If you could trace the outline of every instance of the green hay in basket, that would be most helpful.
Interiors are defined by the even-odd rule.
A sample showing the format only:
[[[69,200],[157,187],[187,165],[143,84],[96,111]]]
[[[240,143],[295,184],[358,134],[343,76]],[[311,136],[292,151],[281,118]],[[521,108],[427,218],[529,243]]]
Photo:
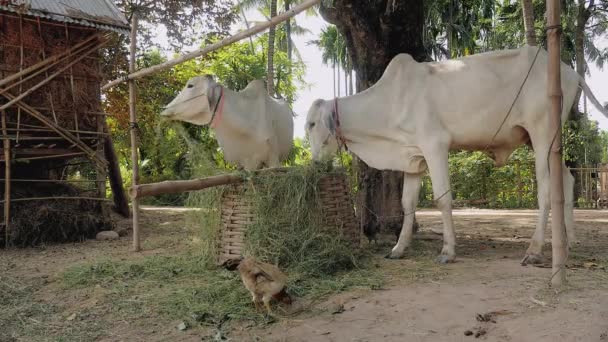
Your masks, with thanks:
[[[358,259],[357,250],[342,237],[340,230],[334,227],[328,228],[323,225],[317,181],[326,173],[322,168],[313,166],[292,167],[287,172],[255,174],[243,172],[243,177],[247,179],[245,186],[249,189],[246,193],[254,202],[256,222],[248,227],[245,242],[247,255],[253,255],[262,260],[276,264],[290,273],[316,277],[354,268]],[[224,187],[216,187],[201,191],[191,192],[187,200],[187,206],[201,209],[190,217],[189,223],[201,228],[200,250],[208,266],[215,265],[221,226],[220,217],[220,201]],[[193,177],[205,177],[231,171],[219,169],[209,153],[195,143],[187,140],[190,146],[190,161]]]
[[[321,177],[327,174],[322,168],[311,166],[295,167],[284,173],[264,174],[256,177],[247,184],[249,188],[246,194],[253,200],[256,221],[248,227],[245,239],[246,253],[272,263],[277,264],[293,273],[316,277],[335,273],[339,271],[352,269],[356,265],[357,251],[342,235],[341,231],[335,227],[328,227],[324,225],[318,184]]]

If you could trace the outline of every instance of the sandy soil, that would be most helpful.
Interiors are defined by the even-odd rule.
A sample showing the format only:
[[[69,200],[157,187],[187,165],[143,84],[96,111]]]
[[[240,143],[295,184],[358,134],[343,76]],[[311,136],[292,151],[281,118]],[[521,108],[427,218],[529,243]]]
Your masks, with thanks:
[[[270,329],[243,332],[236,340],[287,341],[464,341],[476,340],[475,334],[481,331],[483,335],[477,338],[489,341],[608,341],[608,274],[606,270],[586,268],[584,263],[600,260],[608,261],[608,213],[600,211],[577,211],[575,215],[580,241],[573,249],[569,272],[569,286],[558,295],[548,287],[551,269],[530,266],[524,267],[519,264],[534,227],[536,211],[460,210],[454,213],[459,245],[459,260],[432,277],[413,282],[399,279],[399,267],[409,264],[408,260],[384,260],[380,266],[395,275],[386,290],[342,295],[325,303],[329,307],[344,305],[345,312],[338,314],[324,313],[284,320]],[[416,215],[422,226],[420,237],[427,239],[437,238],[430,231],[442,224],[437,211],[423,211]],[[476,315],[494,313],[493,322],[478,322]],[[467,330],[472,332],[473,336],[464,336]],[[437,252],[441,246],[438,240],[436,246]],[[549,245],[544,254],[550,255]]]
[[[431,271],[425,272],[426,265],[421,265],[419,274],[406,273],[402,270],[416,262],[411,260],[388,260],[378,257],[377,266],[387,274],[388,282],[384,289],[375,291],[357,290],[337,295],[307,311],[294,316],[281,317],[278,322],[262,328],[243,325],[227,333],[233,341],[466,341],[480,339],[490,341],[608,341],[608,211],[576,211],[575,216],[580,242],[572,249],[568,272],[569,284],[559,295],[549,288],[550,269],[520,265],[519,261],[524,253],[536,221],[536,212],[531,210],[506,211],[498,210],[456,210],[454,216],[458,241],[458,262],[445,266],[433,266]],[[192,231],[185,226],[184,211],[178,208],[147,208],[143,212],[144,252],[137,254],[130,252],[130,239],[126,237],[114,242],[87,241],[82,243],[50,246],[28,249],[0,251],[0,270],[4,275],[26,283],[43,283],[36,295],[39,300],[60,301],[66,309],[62,316],[79,307],[95,304],[94,298],[81,296],[77,293],[62,293],[55,277],[73,264],[105,258],[124,260],[158,254],[165,255],[175,253],[193,239]],[[200,330],[181,332],[166,327],[173,325],[152,313],[141,322],[113,321],[103,341],[200,341],[205,334]],[[441,246],[440,236],[432,233],[432,228],[441,225],[438,211],[425,210],[416,214],[422,227],[418,238],[425,241],[424,246],[438,252]],[[390,243],[379,248],[379,255],[390,251]],[[486,323],[477,319],[477,314],[490,314]],[[117,225],[128,225],[128,221],[120,220]],[[111,312],[103,319],[111,321]],[[467,329],[474,335],[464,336]],[[550,247],[545,254],[550,256]]]

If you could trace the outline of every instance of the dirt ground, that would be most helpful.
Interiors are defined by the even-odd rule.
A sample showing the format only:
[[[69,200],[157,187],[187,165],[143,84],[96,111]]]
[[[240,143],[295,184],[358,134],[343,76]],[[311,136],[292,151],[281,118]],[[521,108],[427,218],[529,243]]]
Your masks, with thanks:
[[[356,290],[340,293],[298,314],[279,317],[276,323],[263,327],[238,324],[225,335],[233,341],[469,341],[479,339],[489,341],[608,341],[608,211],[575,211],[576,226],[579,242],[571,250],[567,275],[570,283],[557,295],[548,285],[551,269],[519,265],[536,223],[536,210],[455,210],[454,218],[458,242],[456,263],[444,266],[425,264],[410,259],[388,260],[381,257],[391,249],[389,242],[377,246],[376,267],[386,274],[386,285],[380,290]],[[96,294],[65,291],[57,277],[68,267],[105,258],[116,260],[131,260],[153,255],[173,255],[198,238],[185,224],[183,208],[147,208],[143,212],[144,252],[130,253],[130,237],[110,242],[91,241],[26,249],[0,251],[0,271],[2,276],[36,288],[32,295],[37,302],[56,304],[61,310],[49,314],[51,327],[73,323],[70,314],[98,304]],[[183,332],[175,329],[175,322],[168,321],[155,312],[148,313],[136,322],[120,319],[111,311],[97,311],[97,316],[80,320],[79,324],[104,323],[103,332],[96,340],[107,341],[199,341],[210,333],[202,328]],[[441,247],[440,236],[432,233],[432,229],[441,225],[438,211],[424,210],[416,214],[422,227],[416,242],[438,254]],[[81,337],[67,337],[54,340],[88,340]],[[127,226],[129,221],[122,220],[116,224]],[[550,255],[550,246],[546,246],[545,255]],[[28,341],[18,337],[11,340]]]

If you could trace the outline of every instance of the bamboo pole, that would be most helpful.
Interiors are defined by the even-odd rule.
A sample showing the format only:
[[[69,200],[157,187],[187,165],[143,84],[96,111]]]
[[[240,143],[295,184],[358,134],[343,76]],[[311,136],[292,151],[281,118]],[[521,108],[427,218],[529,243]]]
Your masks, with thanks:
[[[199,190],[215,186],[233,184],[243,182],[243,177],[236,175],[220,175],[199,179],[175,181],[165,181],[158,183],[154,183],[138,185],[133,186],[129,191],[130,198],[135,199],[163,194],[168,194]]]
[[[47,159],[64,158],[69,157],[84,156],[85,154],[81,152],[76,152],[78,153],[70,153],[53,155],[34,157],[29,157],[17,158],[13,161],[18,162],[24,161],[39,160]]]
[[[242,174],[236,173],[231,174],[221,175],[191,180],[169,181],[165,181],[157,183],[152,183],[133,186],[129,191],[129,195],[133,199],[144,197],[154,196],[162,194],[180,193],[183,192],[201,190],[206,188],[243,182],[245,179]],[[274,167],[276,168],[271,168],[256,170],[251,173],[256,174],[274,172],[285,172],[290,169],[287,167]]]
[[[104,40],[92,48],[86,51],[71,62],[51,75],[47,78],[36,85],[32,87],[26,91],[15,97],[7,103],[1,106],[0,105],[0,110],[3,110],[11,106],[21,100],[35,91],[62,73],[69,68],[70,68],[88,55],[96,51],[103,46],[108,43],[108,40]],[[7,94],[2,94],[5,96]]]
[[[41,197],[21,198],[13,199],[10,201],[15,202],[33,201],[36,200],[92,200],[106,202],[110,200],[106,199],[102,199],[97,197],[92,197],[70,196],[64,196],[52,197],[48,196],[50,197]],[[0,203],[7,203],[3,199]]]
[[[129,89],[129,103],[130,125],[131,151],[132,169],[133,167],[132,178],[132,183],[136,188],[139,183],[139,166],[137,132],[136,105],[136,90],[137,90],[135,81],[133,78],[128,81]],[[133,250],[136,252],[141,251],[139,217],[139,199],[133,197],[132,201],[133,223]],[[130,50],[129,73],[135,72],[136,64],[135,65],[137,32],[138,20],[137,13],[134,13],[132,17],[132,25],[130,37]]]
[[[3,110],[1,113],[2,117],[2,129],[4,137],[3,142],[4,151],[5,173],[4,203],[4,215],[5,237],[5,246],[8,247],[10,240],[10,205],[11,201],[10,196],[11,179],[10,154],[10,142],[7,137],[6,124],[7,118],[6,111]]]
[[[104,85],[101,90],[106,90],[116,85],[126,81],[144,77],[172,67],[197,57],[203,56],[213,51],[233,43],[254,35],[280,23],[319,3],[322,0],[309,0],[301,4],[272,18],[268,21],[257,24],[251,28],[238,33],[237,34],[226,38],[217,43],[211,44],[205,47],[185,54],[181,56],[158,65],[143,69],[136,72],[132,71],[125,77],[119,78]]]
[[[561,65],[560,52],[560,37],[561,33],[560,16],[561,9],[559,0],[546,0],[547,8],[548,26],[547,30],[549,62],[548,67],[548,94],[550,102],[550,127],[549,131],[553,138],[553,143],[551,147],[549,164],[550,168],[552,233],[552,273],[551,284],[556,287],[561,287],[565,281],[565,266],[568,250],[567,238],[565,233],[564,206],[564,198],[562,168],[561,107],[562,94],[560,69]]]

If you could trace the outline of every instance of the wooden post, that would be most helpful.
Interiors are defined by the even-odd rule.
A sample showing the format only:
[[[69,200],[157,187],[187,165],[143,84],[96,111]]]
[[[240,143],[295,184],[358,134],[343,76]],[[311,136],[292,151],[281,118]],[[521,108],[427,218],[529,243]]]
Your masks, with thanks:
[[[132,168],[132,182],[133,186],[137,186],[139,183],[139,169],[138,146],[136,111],[136,85],[134,79],[129,79],[129,101],[130,123],[131,150]],[[136,253],[141,250],[140,238],[139,215],[139,199],[133,197],[132,201],[133,235],[133,249]],[[136,12],[132,17],[132,25],[130,37],[130,50],[129,73],[134,73],[136,66],[136,44],[138,20]]]
[[[550,152],[550,183],[552,234],[552,273],[551,284],[556,287],[561,287],[565,280],[565,265],[568,246],[565,233],[564,206],[564,197],[562,168],[561,107],[562,94],[560,69],[561,65],[560,52],[560,37],[561,33],[560,18],[560,0],[547,0],[548,29],[547,27],[549,60],[548,67],[548,93],[550,104],[550,127],[549,131],[553,140]]]
[[[4,137],[3,141],[5,169],[4,210],[5,241],[5,247],[9,247],[10,237],[10,202],[11,204],[10,195],[11,180],[10,153],[10,141],[8,137],[6,126],[7,118],[6,111],[3,110],[1,116],[2,114],[2,132]]]

